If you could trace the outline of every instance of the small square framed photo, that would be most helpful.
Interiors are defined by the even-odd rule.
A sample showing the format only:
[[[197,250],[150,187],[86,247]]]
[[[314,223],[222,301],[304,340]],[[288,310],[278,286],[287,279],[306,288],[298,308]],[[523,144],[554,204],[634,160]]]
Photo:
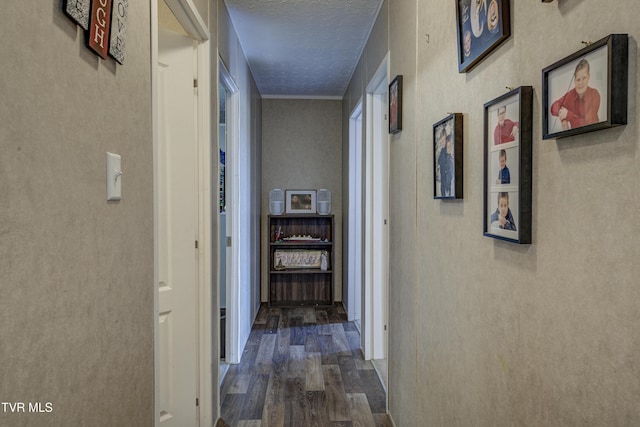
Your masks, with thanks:
[[[389,133],[394,134],[398,132],[402,129],[402,89],[403,75],[397,75],[389,85]]]
[[[531,244],[532,178],[532,125],[533,91],[532,86],[522,86],[489,102],[484,105],[484,236],[521,244]]]
[[[453,113],[433,125],[434,169],[434,199],[463,199],[463,115],[460,113]]]
[[[560,138],[627,124],[628,58],[628,34],[612,34],[543,69],[542,73],[543,87],[543,139]]]
[[[286,205],[286,213],[293,213],[316,214],[316,190],[286,190],[285,197]]]

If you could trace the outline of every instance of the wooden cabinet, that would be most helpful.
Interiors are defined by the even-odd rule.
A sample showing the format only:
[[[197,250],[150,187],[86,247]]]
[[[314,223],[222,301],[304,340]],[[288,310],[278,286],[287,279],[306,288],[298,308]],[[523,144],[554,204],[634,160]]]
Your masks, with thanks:
[[[297,214],[299,215],[269,215],[269,304],[273,306],[302,306],[329,305],[333,304],[334,220],[333,215]]]

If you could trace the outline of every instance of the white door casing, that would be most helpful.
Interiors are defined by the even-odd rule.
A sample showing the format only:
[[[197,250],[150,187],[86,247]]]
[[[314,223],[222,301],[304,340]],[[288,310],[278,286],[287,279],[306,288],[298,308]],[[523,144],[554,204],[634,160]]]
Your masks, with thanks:
[[[389,183],[388,172],[389,164],[388,109],[388,99],[389,53],[387,55],[367,86],[366,122],[365,187],[365,273],[364,353],[366,359],[386,359],[388,312],[388,257]]]
[[[238,149],[239,145],[239,103],[238,96],[239,88],[223,61],[219,59],[218,63],[219,69],[219,83],[227,90],[226,107],[226,143],[225,166],[226,204],[227,208],[226,215],[226,229],[227,245],[225,258],[226,272],[226,363],[235,364],[240,362],[241,354],[239,338],[239,326],[241,313],[239,307],[240,268],[239,251],[240,244],[239,231],[240,223],[238,219],[239,215],[239,169],[238,165],[239,159]]]
[[[362,105],[362,99],[354,109],[350,117],[349,170],[349,207],[348,272],[348,295],[346,299],[347,303],[348,320],[353,321],[360,327],[362,307],[362,276],[363,243],[362,233],[364,221],[363,214],[363,170]]]
[[[198,255],[195,243],[198,237],[198,208],[197,173],[198,169],[197,124],[197,95],[193,84],[196,71],[195,41],[185,36],[160,30],[158,36],[158,113],[157,188],[158,300],[158,366],[157,377],[158,397],[156,404],[160,426],[175,427],[197,426],[198,370],[197,366],[198,296]]]

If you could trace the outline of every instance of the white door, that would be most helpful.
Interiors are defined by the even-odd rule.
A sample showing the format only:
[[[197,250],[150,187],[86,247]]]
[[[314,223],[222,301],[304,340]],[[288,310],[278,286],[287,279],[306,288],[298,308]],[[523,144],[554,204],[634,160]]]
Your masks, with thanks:
[[[171,426],[184,427],[197,425],[197,315],[198,311],[197,298],[197,175],[196,90],[194,86],[195,62],[196,55],[194,41],[187,37],[176,33],[160,30],[158,37],[158,114],[159,118],[158,147],[157,217],[158,223],[159,333],[158,374],[157,378],[158,398],[156,405],[161,426]]]

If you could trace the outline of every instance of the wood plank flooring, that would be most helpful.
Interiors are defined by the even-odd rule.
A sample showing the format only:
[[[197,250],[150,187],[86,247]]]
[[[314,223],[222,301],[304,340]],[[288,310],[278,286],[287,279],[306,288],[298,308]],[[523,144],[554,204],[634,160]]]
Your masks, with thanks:
[[[352,322],[348,322],[342,305],[327,307],[276,308],[263,305],[259,312],[240,362],[230,367],[223,383],[221,393],[222,419],[229,427],[301,427],[305,426],[350,427],[392,427],[386,412],[386,398],[384,390],[371,363],[363,360],[362,353],[359,349],[359,333]]]

